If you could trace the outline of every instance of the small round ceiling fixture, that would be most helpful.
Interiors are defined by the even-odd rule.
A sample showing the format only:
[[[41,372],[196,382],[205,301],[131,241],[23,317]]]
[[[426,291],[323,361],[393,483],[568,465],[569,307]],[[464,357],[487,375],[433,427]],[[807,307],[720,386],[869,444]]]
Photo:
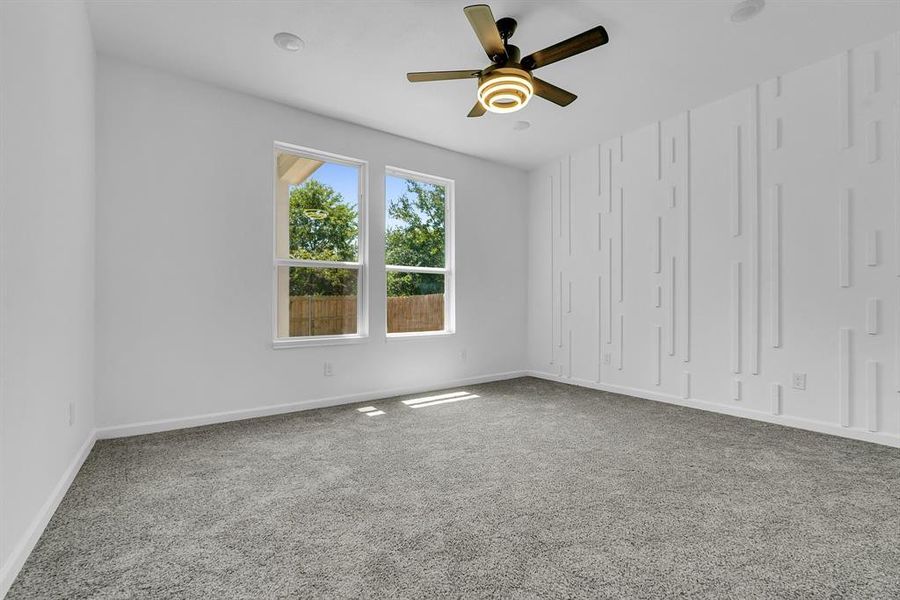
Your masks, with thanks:
[[[283,50],[291,52],[296,52],[304,48],[305,44],[303,40],[295,34],[287,32],[280,32],[273,37],[274,43]]]
[[[743,0],[736,4],[731,13],[730,20],[736,23],[747,21],[761,12],[765,5],[765,0]]]
[[[517,131],[523,131],[529,128],[531,125],[530,121],[521,120],[514,122],[513,129]]]

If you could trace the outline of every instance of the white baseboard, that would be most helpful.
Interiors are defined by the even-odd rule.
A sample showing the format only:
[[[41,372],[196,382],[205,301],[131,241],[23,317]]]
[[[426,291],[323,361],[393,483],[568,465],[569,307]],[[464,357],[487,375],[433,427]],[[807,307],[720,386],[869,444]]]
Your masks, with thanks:
[[[760,421],[847,438],[900,448],[900,437],[880,432],[872,432],[856,428],[844,427],[836,424],[782,415],[776,415],[743,407],[730,406],[697,399],[685,399],[678,396],[642,389],[590,381],[577,378],[571,378],[539,371],[526,371],[527,375],[551,381],[614,393],[702,410]]]
[[[153,433],[274,415],[360,402],[370,401],[408,394],[422,393],[452,387],[477,384],[523,377],[528,373],[522,371],[510,371],[448,381],[439,383],[351,394],[255,408],[205,414],[187,417],[158,420],[106,427],[97,429],[97,439],[108,439]]]
[[[69,488],[71,484],[94,445],[96,439],[96,431],[91,431],[86,439],[39,511],[20,540],[14,547],[6,563],[0,567],[0,600],[5,596]]]

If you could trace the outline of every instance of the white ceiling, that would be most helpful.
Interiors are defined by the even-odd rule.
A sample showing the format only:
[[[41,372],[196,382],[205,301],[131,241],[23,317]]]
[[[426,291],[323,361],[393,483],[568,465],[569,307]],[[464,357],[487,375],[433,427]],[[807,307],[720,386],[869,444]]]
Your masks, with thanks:
[[[481,68],[489,64],[462,11],[465,1],[339,1],[95,0],[88,3],[97,50],[315,112],[466,153],[528,168],[577,148],[602,140],[726,95],[751,84],[794,69],[900,29],[900,0],[769,0],[763,13],[740,25],[729,21],[732,0],[490,1],[495,18],[512,15],[520,24],[512,41],[527,54],[602,23],[612,39],[608,45],[537,71],[541,78],[577,93],[579,98],[566,109],[536,98],[518,114],[465,118],[475,99],[476,80],[410,84],[404,79],[407,71]],[[272,43],[272,36],[279,31],[295,32],[307,42],[304,51],[284,53]],[[513,131],[513,122],[524,119],[533,123],[529,130]]]

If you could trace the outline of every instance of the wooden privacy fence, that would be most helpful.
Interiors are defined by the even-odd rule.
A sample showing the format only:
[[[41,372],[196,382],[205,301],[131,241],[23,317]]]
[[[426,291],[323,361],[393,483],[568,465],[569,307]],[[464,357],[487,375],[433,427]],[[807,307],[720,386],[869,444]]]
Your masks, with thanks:
[[[335,335],[356,333],[357,315],[357,296],[291,296],[290,301],[290,336]],[[387,322],[388,332],[409,332],[442,330],[444,326],[444,294],[432,294],[428,295],[387,297]]]
[[[399,332],[434,331],[444,329],[444,294],[432,294],[426,295],[387,297],[387,329],[388,333]]]

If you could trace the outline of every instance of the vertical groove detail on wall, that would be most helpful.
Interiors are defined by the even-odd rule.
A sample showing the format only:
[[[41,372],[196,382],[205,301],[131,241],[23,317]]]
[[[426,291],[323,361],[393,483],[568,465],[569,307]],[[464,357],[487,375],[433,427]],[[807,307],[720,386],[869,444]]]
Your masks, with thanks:
[[[895,328],[894,351],[895,382],[895,391],[900,392],[900,308],[895,313]]]
[[[681,394],[682,399],[690,399],[691,374],[687,371],[682,371]]]
[[[781,346],[781,218],[781,184],[775,184],[771,189],[770,225],[771,233],[770,241],[771,275],[770,299],[771,307],[770,315],[771,321],[770,333],[771,337],[771,345],[776,348]]]
[[[607,238],[607,271],[608,275],[607,290],[607,303],[606,307],[607,315],[606,341],[608,345],[612,343],[612,300],[613,296],[612,289],[612,238]]]
[[[603,188],[602,165],[602,144],[597,144],[597,181],[598,185],[597,190],[597,196],[602,198],[603,194]]]
[[[759,85],[753,87],[752,97],[749,158],[750,162],[749,176],[750,190],[750,296],[749,300],[750,322],[750,355],[749,366],[751,374],[759,374],[760,324],[760,259],[760,178],[761,178],[759,157],[761,152],[760,135]],[[780,117],[778,121],[780,127]]]
[[[549,234],[550,256],[551,300],[550,313],[551,335],[551,341],[550,364],[554,364],[557,333],[556,328],[555,308],[556,304],[556,287],[554,237],[554,195],[555,183],[552,173],[549,177],[549,207],[550,217],[549,221],[550,229]]]
[[[573,280],[569,278],[568,282],[567,291],[567,308],[566,310],[567,314],[571,314],[572,310],[573,300],[572,301],[573,293]]]
[[[867,405],[867,429],[872,432],[878,431],[878,421],[877,417],[878,407],[878,380],[879,362],[870,360],[866,364],[866,383]]]
[[[669,288],[670,288],[669,296],[668,319],[669,328],[668,337],[668,353],[671,357],[675,355],[675,338],[676,322],[677,318],[676,313],[676,257],[672,255],[670,263]]]
[[[877,335],[879,328],[879,298],[870,298],[867,300],[866,311],[866,332],[870,335]]]
[[[731,236],[736,237],[741,234],[741,195],[742,191],[741,146],[741,125],[736,125],[733,130],[732,153],[732,161],[731,226]]]
[[[572,378],[573,369],[572,365],[573,361],[573,350],[572,335],[572,331],[571,326],[568,330],[567,343],[568,360],[567,361],[567,374],[568,378]]]
[[[598,238],[597,248],[598,252],[602,252],[602,212],[597,212],[597,240]]]
[[[618,192],[618,245],[618,302],[623,302],[624,296],[624,199],[624,191],[622,187],[618,187]]]
[[[731,365],[733,373],[741,373],[741,263],[736,261],[731,264]]]
[[[685,116],[685,158],[683,168],[683,187],[681,201],[682,222],[681,231],[681,282],[679,288],[681,292],[681,296],[679,304],[682,316],[678,328],[680,333],[681,349],[681,358],[683,362],[688,362],[690,358],[690,292],[691,250],[690,246],[691,224],[691,111],[686,111]]]
[[[613,188],[612,183],[612,149],[607,147],[607,213],[611,213],[613,204],[612,195]]]
[[[871,51],[868,55],[866,69],[867,67],[866,82],[866,90],[868,95],[871,96],[875,94],[879,91],[880,83],[880,57],[877,49]]]
[[[770,149],[774,151],[780,149],[782,145],[782,118],[777,116],[772,124],[772,128],[770,132]]]
[[[568,254],[571,258],[573,251],[573,179],[573,163],[571,153],[568,157],[567,167],[568,165],[567,196],[567,204],[568,230],[567,234],[568,248]]]
[[[773,81],[773,92],[772,94],[773,98],[780,98],[782,91],[781,89],[782,85],[782,81],[780,76],[776,76]]]
[[[877,119],[868,123],[866,137],[866,159],[869,164],[874,163],[878,161],[880,157],[880,123]]]
[[[868,233],[866,244],[866,266],[877,266],[879,261],[879,254],[878,250],[879,244],[879,230],[874,230]]]
[[[780,384],[776,383],[772,383],[770,388],[771,404],[771,413],[774,415],[780,415],[782,412],[781,400],[782,402],[782,389]]]
[[[624,136],[622,135],[623,136],[619,136],[618,141],[619,157],[618,159],[620,163],[624,161]]]
[[[894,229],[895,239],[894,243],[895,251],[895,274],[900,277],[900,98],[894,105],[894,121],[895,127],[894,131],[895,143],[894,167],[895,175],[894,204]],[[900,49],[900,36],[898,36],[897,45]],[[900,70],[900,56],[898,56],[898,70]]]
[[[851,375],[850,371],[851,333],[851,329],[847,328],[841,328],[839,340],[839,399],[840,421],[841,426],[849,428],[850,420],[851,383],[850,380]]]
[[[676,207],[677,201],[676,203],[677,195],[677,186],[674,185],[670,187],[669,201],[668,204],[670,208]]]
[[[564,322],[563,299],[563,291],[564,287],[563,282],[564,278],[564,274],[561,269],[558,274],[558,291],[559,301],[558,303],[559,335],[558,345],[561,349],[563,345],[563,326]]]
[[[655,138],[656,148],[656,176],[658,182],[662,180],[662,132],[661,122],[657,121],[655,126],[656,132]]]
[[[659,274],[661,270],[662,234],[662,217],[658,216],[655,218],[654,229],[654,235],[652,241],[653,245],[652,250],[653,254],[652,259],[653,263],[653,273]]]
[[[602,333],[603,329],[602,322],[602,275],[598,275],[597,280],[597,380],[599,383],[602,379]]]
[[[734,401],[740,401],[742,398],[742,381],[739,379],[733,379],[732,386],[732,397]]]
[[[852,191],[849,189],[843,189],[839,199],[839,213],[838,217],[839,227],[839,283],[840,287],[850,287],[850,235],[851,201]]]
[[[850,148],[852,144],[851,119],[851,109],[850,96],[851,92],[850,83],[850,51],[845,51],[839,57],[839,91],[838,95],[839,99],[838,112],[839,132],[840,136],[839,141],[839,149],[843,149]]]
[[[624,324],[625,318],[624,314],[619,314],[619,329],[618,352],[618,361],[617,368],[619,371],[623,370],[624,358],[623,359],[624,349]]]
[[[654,307],[659,308],[662,306],[662,287],[659,285],[654,285],[654,297],[653,299],[654,303]]]
[[[558,231],[557,236],[562,239],[563,235],[562,204],[562,163],[560,160],[557,181],[557,202],[558,208],[557,210],[558,216],[557,220],[558,224]]]
[[[671,164],[675,164],[677,161],[676,142],[677,143],[676,137],[673,136],[671,139]]]
[[[654,354],[652,358],[653,362],[653,381],[654,385],[659,386],[661,383],[661,370],[662,350],[661,346],[662,342],[662,327],[659,325],[653,325],[652,336],[653,334],[653,350]]]

